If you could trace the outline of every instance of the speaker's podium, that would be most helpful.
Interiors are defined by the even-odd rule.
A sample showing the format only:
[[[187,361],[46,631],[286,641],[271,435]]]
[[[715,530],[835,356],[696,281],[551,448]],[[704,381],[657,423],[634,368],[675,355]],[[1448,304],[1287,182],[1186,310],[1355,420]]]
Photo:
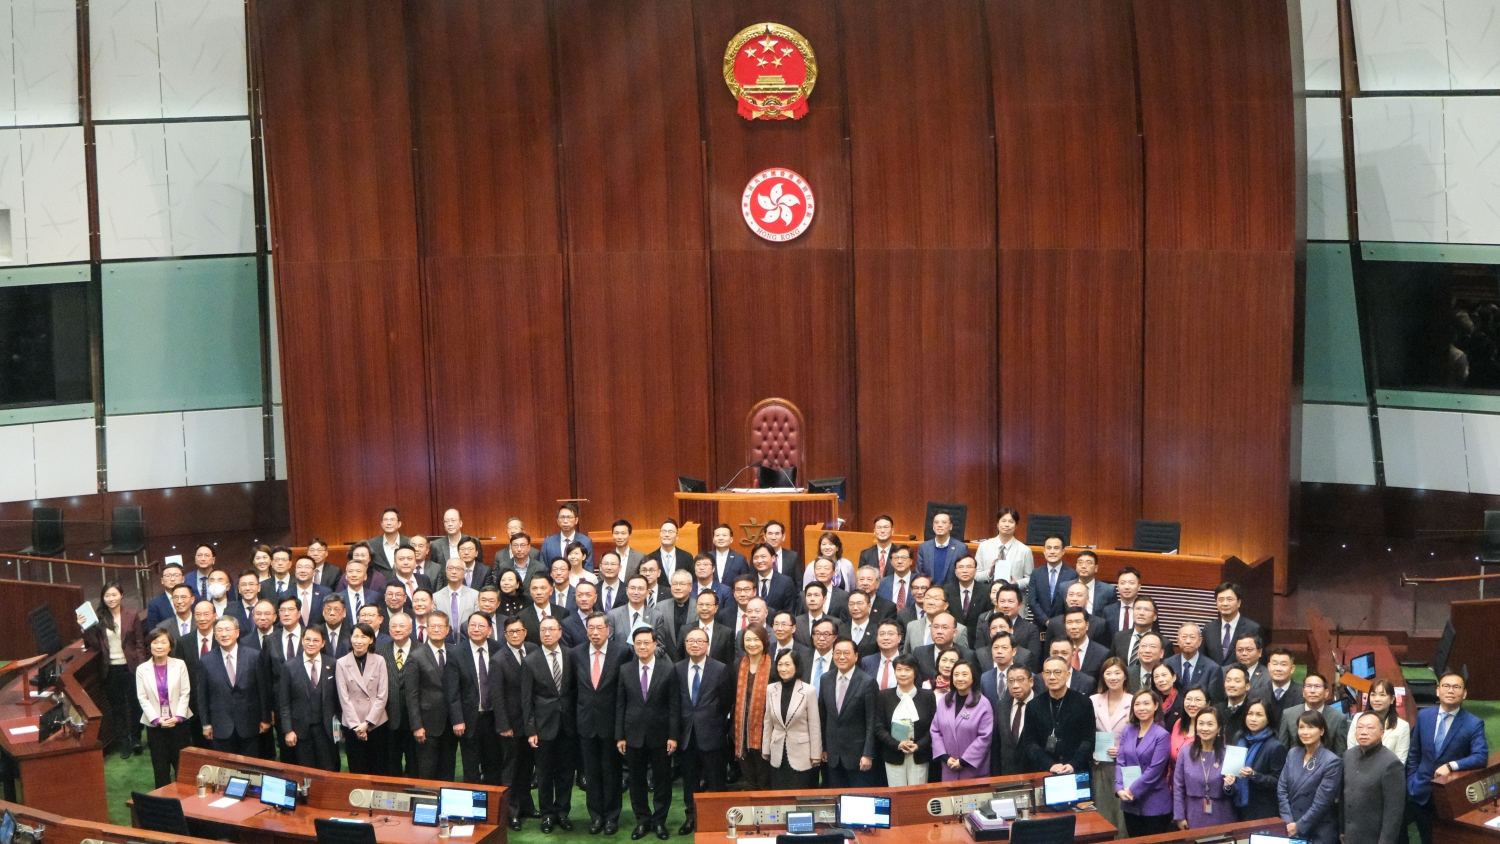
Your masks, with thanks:
[[[788,490],[734,490],[725,492],[695,493],[677,492],[676,497],[679,524],[691,521],[701,524],[705,536],[700,537],[700,551],[710,551],[712,531],[720,524],[728,524],[735,533],[735,549],[748,556],[751,546],[759,542],[766,524],[773,520],[778,521],[786,527],[785,547],[797,552],[806,560],[810,558],[803,547],[803,529],[810,524],[829,524],[837,521],[838,497],[837,493],[811,493]]]

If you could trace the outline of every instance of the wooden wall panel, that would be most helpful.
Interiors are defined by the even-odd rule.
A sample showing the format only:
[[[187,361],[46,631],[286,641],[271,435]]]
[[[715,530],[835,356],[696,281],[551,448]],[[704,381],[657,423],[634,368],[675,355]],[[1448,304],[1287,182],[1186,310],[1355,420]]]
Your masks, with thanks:
[[[1285,588],[1292,409],[1300,397],[1293,392],[1293,331],[1299,285],[1296,255],[1304,234],[1298,223],[1297,117],[1293,94],[1288,10],[1285,0],[1213,3],[1167,0],[1135,4],[1143,124],[1147,137],[1145,380],[1143,510],[1149,517],[1182,519],[1184,552],[1206,550],[1248,558],[1267,553],[1276,555],[1278,591]]]
[[[983,535],[995,505],[998,429],[995,409],[997,356],[994,153],[990,111],[987,37],[978,0],[943,0],[917,5],[897,0],[843,3],[850,125],[858,412],[857,502],[861,529],[877,514],[893,515],[899,530],[921,533],[926,500],[966,503],[971,507],[971,535]]]
[[[432,507],[427,414],[409,411],[412,398],[426,395],[402,8],[399,0],[338,0],[310,5],[290,0],[257,0],[252,9],[260,60],[285,404],[287,456],[294,533],[339,540],[373,535],[382,508],[395,505],[416,524],[429,521]]]
[[[564,262],[556,179],[555,96],[549,23],[545,4],[484,2],[480,0],[414,0],[407,5],[413,73],[412,100],[416,132],[419,228],[426,299],[426,350],[431,381],[426,403],[432,429],[435,515],[452,506],[464,515],[466,530],[480,536],[502,535],[505,519],[517,514],[530,524],[550,525],[558,498],[571,497],[567,373],[564,337]],[[442,526],[436,521],[410,528],[438,533]]]
[[[1142,166],[1129,9],[1108,0],[1072,0],[1044,5],[1018,0],[989,0],[986,7],[991,43],[999,187],[1000,504],[1029,512],[1072,514],[1075,542],[1127,548],[1140,511],[1142,270],[1141,265]]]
[[[622,516],[641,526],[673,514],[677,474],[708,477],[711,462],[708,281],[703,214],[703,171],[691,4],[686,0],[559,0],[555,30],[561,84],[564,190],[570,258],[569,296],[578,496],[589,498],[590,530]]]
[[[807,422],[808,477],[855,476],[855,424],[849,170],[844,111],[843,52],[839,38],[839,15],[835,0],[725,0],[696,5],[698,77],[704,103],[703,130],[707,148],[709,242],[711,246],[714,428],[717,463],[711,483],[725,483],[746,461],[745,419],[754,403],[773,395],[789,399],[801,409]],[[723,55],[729,40],[745,26],[768,21],[783,23],[799,32],[810,41],[821,69],[806,115],[798,120],[748,121],[740,117],[722,76]],[[751,177],[769,167],[788,167],[807,179],[816,197],[816,217],[805,234],[789,243],[771,244],[752,233],[741,216],[740,196]]]

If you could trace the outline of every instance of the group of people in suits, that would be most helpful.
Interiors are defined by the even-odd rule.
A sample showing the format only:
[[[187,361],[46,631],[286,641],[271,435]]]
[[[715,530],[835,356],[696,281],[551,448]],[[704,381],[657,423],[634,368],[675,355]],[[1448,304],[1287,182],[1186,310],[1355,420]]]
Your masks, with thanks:
[[[1097,580],[1098,558],[1086,548],[1066,563],[1062,537],[1047,537],[1039,560],[1014,535],[1019,513],[1000,510],[996,534],[971,554],[945,513],[933,518],[931,538],[914,549],[895,542],[889,516],[874,521],[875,544],[848,561],[838,534],[825,532],[810,563],[785,546],[786,527],[772,521],[745,555],[728,524],[714,527],[710,548],[693,555],[677,547],[677,522],[665,519],[649,554],[631,548],[632,525],[615,521],[609,547],[597,548],[578,528],[577,508],[563,504],[557,530],[536,547],[517,519],[489,564],[456,510],[446,511],[440,537],[407,536],[394,508],[381,515],[381,535],[353,546],[343,567],[326,563],[327,544],[315,539],[302,557],[275,547],[231,583],[208,545],[197,549],[192,573],[170,564],[161,576],[165,591],[141,615],[119,607],[120,590],[107,588],[89,641],[135,682],[135,710],[146,731],[158,784],[169,781],[177,752],[190,743],[337,770],[341,747],[350,771],[499,784],[512,789],[510,827],[538,816],[543,832],[572,829],[573,785],[582,785],[591,835],[617,833],[627,792],[634,820],[632,838],[669,838],[665,823],[678,777],[687,814],[678,835],[696,831],[695,794],[739,782],[751,789],[859,788],[1037,772],[1091,774],[1099,810],[1133,835],[1279,816],[1294,838],[1392,842],[1410,821],[1431,841],[1431,777],[1486,762],[1483,726],[1462,708],[1463,677],[1441,678],[1441,708],[1422,712],[1414,731],[1397,716],[1393,685],[1376,681],[1366,710],[1352,720],[1330,701],[1330,683],[1314,672],[1297,684],[1290,653],[1265,647],[1261,626],[1240,613],[1240,587],[1226,582],[1215,591],[1217,618],[1164,635],[1139,571],[1126,567],[1111,584]],[[1223,770],[1226,745],[1247,748],[1240,770]],[[1117,736],[1106,757],[1095,758],[1095,735]]]

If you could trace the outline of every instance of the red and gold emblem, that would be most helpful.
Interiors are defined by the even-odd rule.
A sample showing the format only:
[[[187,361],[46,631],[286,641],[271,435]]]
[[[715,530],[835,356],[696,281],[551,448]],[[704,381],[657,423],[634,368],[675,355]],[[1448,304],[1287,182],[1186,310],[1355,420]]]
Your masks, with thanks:
[[[742,196],[742,213],[749,228],[758,236],[771,242],[784,242],[794,239],[804,233],[811,224],[815,210],[814,194],[805,179],[795,172],[784,168],[771,168],[756,174],[749,182]]]
[[[759,23],[743,29],[729,43],[724,57],[723,72],[726,83],[738,102],[738,113],[746,119],[800,119],[808,110],[807,102],[817,77],[816,58],[807,40],[793,29],[776,23]]]

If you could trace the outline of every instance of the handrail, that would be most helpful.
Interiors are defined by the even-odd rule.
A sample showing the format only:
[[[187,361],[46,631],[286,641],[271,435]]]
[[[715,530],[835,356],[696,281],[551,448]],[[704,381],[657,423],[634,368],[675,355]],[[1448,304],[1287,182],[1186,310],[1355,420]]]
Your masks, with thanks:
[[[12,559],[29,562],[54,563],[69,565],[81,565],[99,568],[108,568],[125,569],[133,571],[142,570],[150,570],[152,566],[151,562],[135,563],[111,563],[82,559],[72,559],[44,557],[6,552],[0,552],[0,559]]]
[[[1429,583],[1468,582],[1481,581],[1500,578],[1500,573],[1441,577],[1430,577],[1422,578],[1408,577],[1403,573],[1401,577],[1400,586],[1424,584]]]
[[[100,572],[101,586],[107,583],[110,570],[128,572],[135,582],[136,589],[144,602],[151,574],[158,564],[154,564],[148,557],[139,563],[110,563],[103,560],[53,558],[14,553],[0,552],[0,560],[16,561],[16,582],[24,582],[21,563],[41,563],[47,565],[48,583],[55,583],[54,567],[57,563],[63,565],[65,581],[71,583],[70,566],[77,565],[93,568]]]

